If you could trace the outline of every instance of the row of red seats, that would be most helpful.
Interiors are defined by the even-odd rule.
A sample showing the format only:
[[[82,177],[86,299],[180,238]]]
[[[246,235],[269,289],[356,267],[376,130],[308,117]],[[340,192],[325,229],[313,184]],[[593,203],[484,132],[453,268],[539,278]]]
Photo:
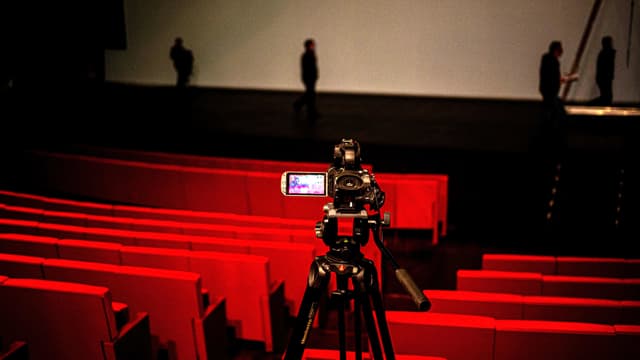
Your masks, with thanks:
[[[59,239],[68,239],[111,242],[129,246],[138,246],[189,250],[210,251],[266,256],[270,260],[269,275],[273,280],[282,280],[287,284],[285,292],[288,303],[292,309],[297,309],[306,286],[305,279],[311,263],[317,254],[316,250],[317,245],[294,243],[282,241],[263,241],[223,236],[229,234],[220,234],[216,237],[195,235],[186,235],[143,231],[121,230],[117,229],[88,227],[39,222],[27,220],[0,219],[0,232],[33,235],[47,236]],[[265,233],[272,231],[279,231],[279,229],[266,229]],[[49,256],[45,253],[36,252],[40,256]],[[10,245],[6,236],[5,247]],[[46,244],[51,248],[55,248],[54,244]]]
[[[424,290],[425,296],[432,302],[430,313],[449,313],[488,316],[496,319],[513,320],[534,320],[567,321],[597,323],[614,325],[619,324],[640,325],[640,301],[585,298],[553,296],[533,296],[508,293],[499,293],[457,290]]]
[[[125,266],[7,254],[0,254],[0,273],[7,274],[12,278],[36,279],[56,281],[72,284],[79,283],[107,288],[115,301],[127,304],[131,313],[145,312],[149,314],[153,354],[159,354],[159,349],[164,349],[170,359],[188,359],[207,358],[207,354],[218,354],[222,356],[227,353],[226,334],[226,300],[222,297],[210,296],[202,286],[202,280],[200,274],[192,272],[156,269],[144,267]],[[22,324],[20,317],[14,318],[11,313],[7,313],[5,318],[10,320],[8,327],[2,330],[4,338],[22,337],[21,333],[13,330],[16,326],[33,327],[33,323]],[[43,307],[38,311],[42,317],[51,317],[67,328],[75,326],[73,321],[58,317],[54,308]],[[10,309],[18,304],[14,299],[6,298],[3,309]],[[41,337],[50,333],[49,329],[43,327]],[[58,346],[73,346],[75,343],[66,343]]]
[[[39,181],[43,180],[51,190],[104,199],[111,201],[144,204],[157,207],[212,211],[318,220],[322,218],[322,207],[330,198],[292,197],[286,198],[280,194],[280,173],[173,165],[55,153],[31,152],[32,161],[38,164],[34,169],[42,169],[42,174],[35,174]],[[377,174],[378,182],[387,194],[387,200],[383,210],[392,213],[392,228],[432,229],[437,243],[438,233],[446,234],[446,215],[447,175],[411,175]]]
[[[640,259],[613,258],[605,257],[563,256],[549,256],[518,254],[490,253],[486,253],[482,255],[482,269],[487,270],[527,272],[533,272],[548,275],[580,276],[597,277],[630,278],[640,278]]]
[[[424,290],[432,305],[428,313],[390,311],[386,313],[396,352],[440,356],[452,359],[629,359],[640,357],[640,350],[636,345],[640,339],[640,278],[636,276],[637,263],[636,259],[623,259],[525,256],[514,254],[490,255],[483,256],[483,268],[479,270],[458,269],[456,290]]]
[[[263,256],[195,250],[127,246],[115,243],[75,240],[59,240],[55,238],[17,234],[0,234],[0,253],[36,256],[44,258],[57,258],[89,262],[184,271],[200,274],[202,285],[212,294],[226,299],[226,314],[229,320],[236,328],[237,337],[248,340],[263,342],[270,352],[273,348],[273,344],[280,339],[274,339],[273,329],[282,332],[284,326],[282,322],[287,315],[284,291],[284,281],[271,279],[269,270],[270,260]],[[299,283],[305,283],[301,277]]]
[[[525,295],[559,296],[589,298],[625,300],[640,300],[640,278],[619,278],[551,275],[544,275],[540,273],[485,270],[466,270],[462,269],[457,271],[457,289],[459,290],[516,294]]]
[[[282,257],[292,251],[307,251],[308,245],[315,247],[315,254],[323,254],[329,249],[322,241],[316,238],[312,228],[286,230],[278,227],[263,227],[261,223],[257,226],[251,222],[251,216],[245,216],[242,225],[232,225],[199,223],[128,217],[96,215],[67,211],[48,210],[41,208],[0,204],[0,218],[26,220],[45,223],[40,227],[59,225],[89,227],[88,232],[81,229],[66,227],[65,231],[76,233],[65,235],[58,230],[51,236],[77,238],[84,236],[91,240],[104,239],[104,230],[100,235],[95,232],[101,228],[132,231],[137,232],[128,234],[123,231],[117,231],[117,236],[128,238],[124,240],[114,239],[109,241],[128,243],[132,242],[129,238],[138,238],[138,241],[132,241],[136,245],[185,248],[184,243],[192,241],[199,243],[205,241],[210,246],[210,242],[205,237],[213,236],[217,242],[226,242],[225,251],[235,251],[246,252],[243,248],[248,247],[250,253],[264,254],[272,259],[274,275],[277,278],[287,279],[297,273],[303,274],[302,268],[307,269],[312,259],[304,256],[297,258],[308,262],[300,268],[292,269],[288,259]],[[372,241],[369,246],[362,248],[363,253],[379,267],[381,266],[381,254]],[[303,283],[288,285],[289,299],[293,299],[292,308],[297,309],[297,299],[301,298],[304,288]],[[5,192],[3,200],[21,203],[24,197],[20,197],[16,200],[14,194]],[[271,240],[279,243],[290,241],[298,244],[254,244],[254,240]],[[285,247],[291,248],[279,253],[276,260],[272,254],[277,249]],[[32,206],[45,205],[29,197],[28,204]],[[171,244],[172,240],[179,241],[181,244]],[[288,219],[280,219],[281,223],[287,223]],[[161,238],[166,241],[159,243],[156,238]],[[65,204],[67,209],[71,210],[71,204]],[[152,232],[172,235],[148,234]],[[141,240],[150,237],[154,239],[150,241]],[[140,210],[136,215],[140,216],[144,214]],[[89,209],[80,207],[79,210]],[[272,225],[277,224],[273,220]]]
[[[640,339],[640,325],[608,325],[588,323],[527,320],[497,320],[491,317],[442,313],[422,313],[403,311],[388,311],[387,317],[395,351],[399,353],[437,356],[441,356],[451,360],[520,360],[559,359],[566,360],[635,359],[640,358],[640,348],[636,345]]]
[[[326,171],[329,165],[321,163],[265,160],[259,159],[247,159],[212,156],[204,156],[146,151],[109,148],[90,146],[83,146],[80,152],[98,157],[137,161],[158,164],[180,165],[194,167],[238,170],[280,173],[293,170],[322,172]],[[442,226],[442,235],[446,235],[447,228],[448,196],[448,176],[440,174],[405,174],[375,173],[372,165],[363,163],[362,167],[370,172],[374,172],[378,181],[382,185],[389,180],[414,180],[435,181],[439,182],[438,197],[438,218]],[[381,186],[384,191],[388,191],[386,186]],[[391,198],[395,195],[388,192]],[[417,197],[414,201],[421,201]]]

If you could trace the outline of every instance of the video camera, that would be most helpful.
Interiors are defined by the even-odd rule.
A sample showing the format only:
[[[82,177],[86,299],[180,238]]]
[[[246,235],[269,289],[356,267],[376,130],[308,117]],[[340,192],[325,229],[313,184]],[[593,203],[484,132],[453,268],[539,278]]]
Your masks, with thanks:
[[[310,172],[288,171],[283,173],[281,179],[281,192],[287,196],[328,196],[333,198],[333,209],[339,213],[358,213],[365,209],[365,205],[368,205],[370,210],[378,210],[384,205],[385,195],[375,181],[375,176],[361,167],[360,146],[357,141],[350,139],[342,139],[341,143],[334,146],[333,165],[325,172]]]

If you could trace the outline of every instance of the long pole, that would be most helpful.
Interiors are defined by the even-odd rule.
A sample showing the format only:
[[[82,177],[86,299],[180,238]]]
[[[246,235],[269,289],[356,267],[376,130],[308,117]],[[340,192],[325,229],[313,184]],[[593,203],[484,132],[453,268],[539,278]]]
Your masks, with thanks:
[[[630,52],[632,40],[632,36],[633,32],[632,31],[633,25],[634,5],[634,0],[631,0],[630,9],[630,17],[628,31],[628,39],[626,59],[626,64],[627,68],[629,68],[630,60]]]
[[[582,35],[582,38],[577,51],[571,70],[571,74],[577,73],[581,59],[583,53],[590,35],[591,31],[599,10],[603,0],[595,0],[594,4],[591,11],[586,27]],[[566,100],[568,94],[571,86],[572,82],[567,82],[564,87],[562,97],[562,101]]]

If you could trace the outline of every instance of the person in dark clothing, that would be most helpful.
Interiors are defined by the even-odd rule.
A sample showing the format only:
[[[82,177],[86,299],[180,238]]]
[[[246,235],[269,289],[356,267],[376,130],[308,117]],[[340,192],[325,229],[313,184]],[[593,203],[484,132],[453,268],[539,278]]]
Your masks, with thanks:
[[[171,48],[170,53],[170,57],[173,62],[173,65],[177,73],[177,80],[176,85],[178,88],[182,88],[186,87],[193,70],[193,56],[192,51],[184,47],[182,38],[179,37],[175,39],[174,45]]]
[[[312,39],[307,39],[304,43],[305,51],[301,57],[301,77],[305,87],[305,93],[294,102],[294,108],[296,111],[300,111],[302,107],[306,105],[308,116],[313,119],[317,116],[316,101],[316,92],[315,88],[318,77],[318,70],[315,52],[315,41]]]
[[[539,73],[539,90],[543,100],[543,137],[550,142],[553,150],[557,150],[565,145],[566,137],[566,114],[563,102],[558,95],[562,83],[578,79],[575,75],[562,76],[561,72],[559,59],[563,53],[562,43],[559,41],[552,41],[549,46],[548,52],[543,55],[541,59]]]
[[[614,78],[615,58],[616,51],[613,47],[613,41],[611,36],[606,36],[601,39],[602,47],[597,59],[596,76],[596,82],[600,92],[600,96],[598,99],[598,104],[600,105],[611,106],[613,97],[612,90],[612,83]]]

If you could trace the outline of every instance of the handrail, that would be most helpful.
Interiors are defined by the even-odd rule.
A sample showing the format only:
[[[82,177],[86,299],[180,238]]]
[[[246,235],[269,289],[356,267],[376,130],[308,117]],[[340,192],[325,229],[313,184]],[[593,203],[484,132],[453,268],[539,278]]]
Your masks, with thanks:
[[[585,29],[583,33],[582,38],[577,51],[570,73],[573,74],[577,73],[581,59],[583,53],[590,35],[592,28],[602,3],[602,0],[595,0]],[[565,101],[568,95],[572,82],[570,81],[565,84],[562,96],[562,100]]]

